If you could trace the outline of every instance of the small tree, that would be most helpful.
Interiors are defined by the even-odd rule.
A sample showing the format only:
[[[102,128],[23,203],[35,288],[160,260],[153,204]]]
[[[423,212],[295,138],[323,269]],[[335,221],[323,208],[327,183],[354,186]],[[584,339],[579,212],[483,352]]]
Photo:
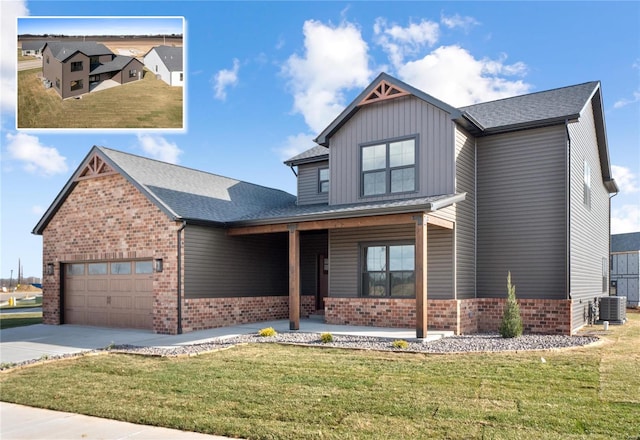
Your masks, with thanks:
[[[500,333],[503,338],[514,338],[522,335],[523,331],[523,326],[519,306],[516,299],[515,286],[511,284],[511,275],[509,271],[507,279],[507,291],[508,295],[505,309],[503,313],[502,319],[499,330]]]

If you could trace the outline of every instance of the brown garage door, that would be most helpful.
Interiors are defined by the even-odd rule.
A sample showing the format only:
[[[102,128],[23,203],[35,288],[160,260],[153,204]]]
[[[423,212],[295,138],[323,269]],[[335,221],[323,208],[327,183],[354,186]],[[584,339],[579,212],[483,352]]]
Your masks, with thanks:
[[[64,301],[64,323],[73,324],[112,327],[152,329],[153,289],[153,274],[152,261],[118,261],[65,264]]]

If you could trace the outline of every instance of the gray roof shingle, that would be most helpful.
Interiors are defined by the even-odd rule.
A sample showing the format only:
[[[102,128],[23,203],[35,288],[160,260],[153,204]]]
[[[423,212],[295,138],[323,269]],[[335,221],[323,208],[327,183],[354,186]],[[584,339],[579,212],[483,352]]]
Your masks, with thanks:
[[[328,160],[329,149],[326,147],[318,145],[307,150],[285,161],[284,163],[289,166],[296,166],[303,163],[315,162],[321,160]]]
[[[634,233],[612,234],[611,237],[611,252],[625,252],[640,251],[640,232],[632,232]]]
[[[95,56],[109,54],[113,54],[107,47],[102,44],[94,42],[74,42],[76,41],[62,42],[53,41],[45,43],[51,50],[54,57],[60,61],[64,61],[74,54],[80,52],[88,56]]]
[[[32,40],[28,40],[26,41],[22,41],[21,46],[21,50],[39,50],[48,42],[39,40],[36,41]]]
[[[178,72],[183,71],[183,47],[166,46],[162,45],[153,48],[156,52],[167,68],[171,72]]]
[[[94,68],[91,72],[91,74],[95,74],[112,72],[121,70],[129,63],[136,58],[128,56],[118,55],[111,61],[107,63],[102,64]]]

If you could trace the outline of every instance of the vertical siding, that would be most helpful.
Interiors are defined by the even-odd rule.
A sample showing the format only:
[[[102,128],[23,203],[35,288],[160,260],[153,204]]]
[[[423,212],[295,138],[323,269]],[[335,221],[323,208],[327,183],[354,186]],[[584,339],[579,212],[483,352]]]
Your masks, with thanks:
[[[511,271],[519,298],[566,299],[566,193],[565,189],[566,137],[565,126],[561,125],[477,138],[477,297],[496,297],[505,296],[507,271]]]
[[[333,230],[329,231],[330,268],[329,273],[329,297],[355,297],[359,296],[358,286],[360,277],[359,260],[360,243],[384,243],[392,241],[415,240],[415,227],[411,225],[392,226]],[[428,231],[428,296],[432,299],[453,299],[453,294],[452,246],[453,236],[451,230],[429,226]]]
[[[454,189],[454,125],[448,113],[415,97],[409,96],[363,106],[330,140],[331,181],[329,203],[334,204],[354,203],[363,200],[360,196],[360,173],[359,152],[361,144],[406,136],[418,135],[417,164],[417,192],[407,195],[390,195],[378,197],[367,197],[367,201],[385,200],[406,197],[426,196],[452,193]]]
[[[229,237],[223,229],[202,227],[189,225],[184,230],[184,286],[186,298],[210,298],[252,296],[288,295],[288,236],[284,234],[275,234],[235,237]]]
[[[608,274],[609,254],[609,195],[603,184],[596,139],[594,118],[592,107],[588,105],[578,123],[568,124],[570,140],[570,174],[571,178],[570,195],[570,291],[573,302],[573,328],[576,329],[585,323],[584,314],[588,302],[602,295],[602,259],[604,258]],[[591,170],[591,207],[590,211],[583,203],[583,166],[585,160],[589,163]]]
[[[328,235],[326,231],[320,231],[318,232],[305,232],[301,234],[300,241],[300,250],[301,248],[300,263],[301,295],[317,295],[318,269],[318,255],[323,255],[328,256]]]
[[[319,193],[318,179],[320,168],[326,168],[330,165],[328,161],[323,161],[318,163],[306,164],[298,166],[297,188],[298,194],[297,205],[302,205],[328,203],[328,193]]]

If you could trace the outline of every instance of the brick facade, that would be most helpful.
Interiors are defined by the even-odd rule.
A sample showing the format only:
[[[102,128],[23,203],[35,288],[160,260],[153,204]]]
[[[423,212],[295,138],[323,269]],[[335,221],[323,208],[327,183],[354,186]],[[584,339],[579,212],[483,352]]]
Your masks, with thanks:
[[[375,326],[379,327],[416,328],[415,299],[367,298],[326,298],[325,321],[330,324]],[[429,328],[440,330],[451,330],[458,334],[468,334],[480,332],[497,332],[499,327],[506,300],[501,298],[479,298],[464,300],[428,300],[427,319]],[[558,334],[571,334],[571,300],[524,299],[519,301],[525,333]]]

